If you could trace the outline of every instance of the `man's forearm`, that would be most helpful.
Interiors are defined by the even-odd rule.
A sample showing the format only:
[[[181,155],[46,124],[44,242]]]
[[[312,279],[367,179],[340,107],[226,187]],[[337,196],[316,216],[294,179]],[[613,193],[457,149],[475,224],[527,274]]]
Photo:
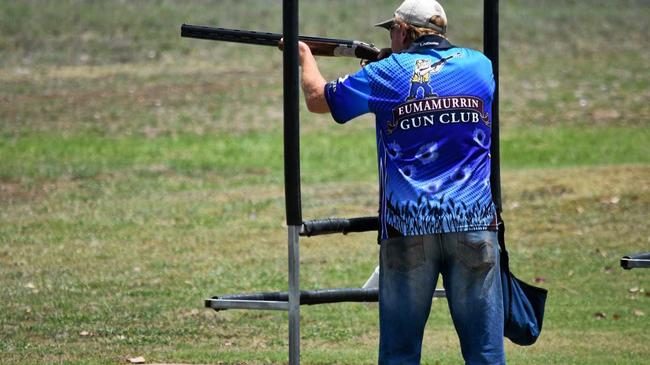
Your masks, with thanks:
[[[302,55],[301,64],[301,84],[308,110],[315,113],[325,113],[329,112],[329,107],[325,98],[324,89],[327,82],[319,71],[315,58],[310,53]]]

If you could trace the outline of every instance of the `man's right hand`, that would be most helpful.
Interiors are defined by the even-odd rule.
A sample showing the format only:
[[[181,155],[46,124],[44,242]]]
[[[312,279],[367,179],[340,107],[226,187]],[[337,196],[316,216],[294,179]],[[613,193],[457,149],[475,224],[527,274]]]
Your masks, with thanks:
[[[378,54],[376,60],[372,61],[365,60],[365,59],[360,61],[360,65],[363,67],[372,62],[375,62],[388,57],[393,53],[391,48],[382,48]]]
[[[380,60],[389,57],[393,52],[391,48],[382,48],[379,53],[377,57],[377,60]]]

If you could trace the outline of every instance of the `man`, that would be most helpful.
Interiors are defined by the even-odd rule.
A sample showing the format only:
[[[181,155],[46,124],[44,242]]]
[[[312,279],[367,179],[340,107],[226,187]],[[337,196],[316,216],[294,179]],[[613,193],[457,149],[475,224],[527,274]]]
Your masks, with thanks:
[[[307,45],[299,43],[302,85],[308,110],[318,113],[329,113],[341,124],[369,111],[375,114],[380,192],[380,259],[379,292],[380,330],[379,365],[419,364],[423,334],[439,274],[443,277],[450,312],[460,340],[462,354],[467,364],[504,364],[503,335],[503,307],[499,269],[495,210],[490,191],[490,126],[491,106],[495,85],[490,61],[478,51],[453,46],[446,38],[447,18],[442,6],[435,0],[406,0],[395,10],[394,18],[376,25],[390,30],[391,52],[384,52],[382,60],[367,65],[357,72],[328,83],[321,74]]]
[[[433,70],[431,63],[432,62],[428,60],[420,59],[416,61],[415,68],[411,81],[411,85],[408,100],[416,99],[419,90],[423,88],[424,97],[434,96],[433,90],[430,84],[429,85],[430,80],[429,75]]]

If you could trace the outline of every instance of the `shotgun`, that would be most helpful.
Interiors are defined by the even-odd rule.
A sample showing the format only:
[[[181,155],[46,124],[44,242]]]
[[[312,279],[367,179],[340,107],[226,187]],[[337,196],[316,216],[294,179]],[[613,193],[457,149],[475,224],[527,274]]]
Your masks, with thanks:
[[[221,28],[184,24],[181,27],[181,37],[250,44],[270,46],[275,46],[281,49],[283,48],[281,42],[282,34],[234,29]],[[299,40],[305,42],[310,48],[313,54],[319,56],[346,57],[352,57],[371,62],[376,61],[380,50],[376,48],[373,44],[352,40],[348,40],[318,37],[304,36],[298,36]]]

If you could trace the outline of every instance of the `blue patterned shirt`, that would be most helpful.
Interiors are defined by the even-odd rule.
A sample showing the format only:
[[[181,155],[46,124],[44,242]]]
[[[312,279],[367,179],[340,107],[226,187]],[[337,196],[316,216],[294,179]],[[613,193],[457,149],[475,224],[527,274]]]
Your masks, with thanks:
[[[333,117],[338,123],[344,123],[360,115],[371,112],[376,115],[376,135],[380,193],[380,235],[382,239],[395,235],[403,236],[494,229],[495,209],[491,196],[490,183],[491,106],[495,85],[491,63],[482,53],[471,49],[455,47],[436,35],[418,38],[410,50],[367,65],[357,72],[328,83],[325,88],[325,95]]]

